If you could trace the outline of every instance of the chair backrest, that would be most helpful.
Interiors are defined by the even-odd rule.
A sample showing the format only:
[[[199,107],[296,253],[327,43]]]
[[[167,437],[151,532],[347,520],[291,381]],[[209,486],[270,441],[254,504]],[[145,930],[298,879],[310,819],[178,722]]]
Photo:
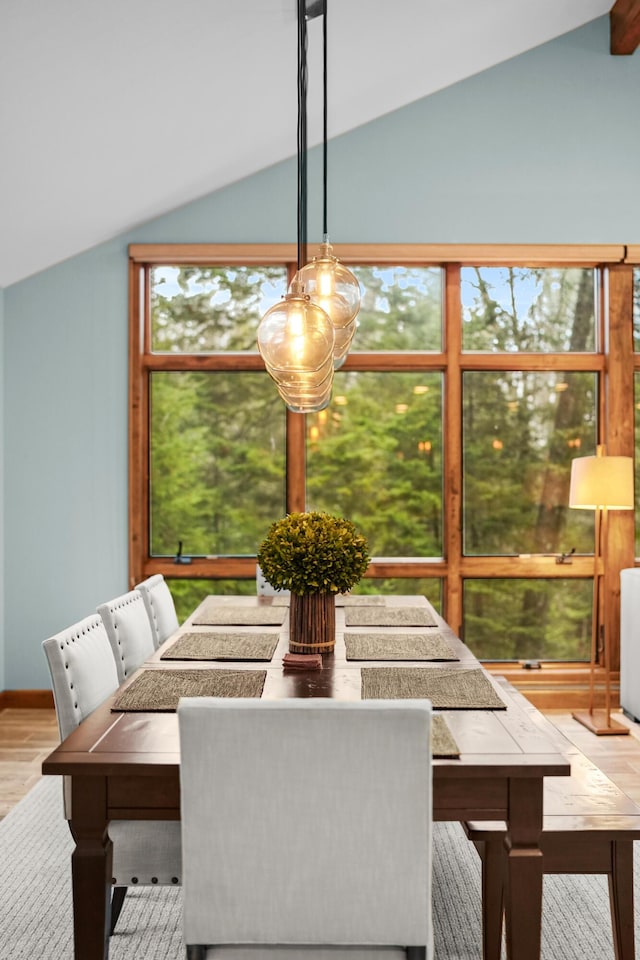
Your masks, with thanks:
[[[47,639],[42,644],[50,671],[56,712],[61,739],[65,739],[95,708],[117,689],[119,682],[116,667],[108,637],[101,616],[94,614]]]
[[[139,590],[142,595],[146,610],[151,624],[154,642],[156,649],[170,636],[178,629],[179,624],[172,595],[162,574],[156,574],[136,585],[135,589]]]
[[[280,590],[275,588],[267,581],[259,564],[256,564],[256,591],[257,595],[271,596],[276,595],[286,596],[290,595],[290,591],[286,590]]]
[[[214,698],[184,698],[179,705],[185,943],[190,944],[227,943],[423,946],[431,957],[431,812],[430,705],[428,701],[253,700]]]
[[[132,590],[108,602],[98,606],[97,611],[103,620],[115,660],[120,684],[132,673],[155,651],[152,629],[142,595],[139,590]]]

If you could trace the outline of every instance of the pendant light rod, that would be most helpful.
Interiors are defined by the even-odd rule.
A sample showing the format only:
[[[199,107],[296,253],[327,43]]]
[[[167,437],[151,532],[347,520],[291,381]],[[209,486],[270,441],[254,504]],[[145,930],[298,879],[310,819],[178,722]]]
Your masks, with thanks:
[[[307,43],[306,0],[298,0],[298,98],[297,143],[298,178],[297,185],[297,268],[299,271],[306,261],[307,249]]]
[[[321,0],[324,8],[323,23],[323,240],[328,241],[327,195],[327,142],[328,138],[327,133],[327,121],[328,111],[327,107],[328,97],[327,92],[328,88],[327,81],[328,76],[327,65],[327,0]]]

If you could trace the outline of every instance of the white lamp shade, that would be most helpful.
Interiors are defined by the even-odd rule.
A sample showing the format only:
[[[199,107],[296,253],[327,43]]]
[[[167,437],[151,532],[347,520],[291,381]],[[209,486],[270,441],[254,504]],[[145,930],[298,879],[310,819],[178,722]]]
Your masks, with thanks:
[[[625,510],[634,509],[634,480],[633,461],[632,457],[616,456],[592,456],[574,459],[572,463],[569,502],[570,508]]]

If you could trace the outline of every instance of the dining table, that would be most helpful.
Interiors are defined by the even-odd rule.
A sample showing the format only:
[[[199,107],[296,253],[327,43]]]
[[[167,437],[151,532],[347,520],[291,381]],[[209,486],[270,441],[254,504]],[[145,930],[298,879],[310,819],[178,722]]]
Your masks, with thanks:
[[[539,841],[543,820],[543,778],[570,775],[570,762],[532,720],[532,708],[489,673],[424,596],[359,595],[336,597],[335,650],[320,659],[288,665],[288,597],[276,596],[207,596],[176,632],[43,761],[43,774],[70,778],[72,816],[70,826],[76,845],[71,859],[75,960],[107,960],[109,947],[109,910],[112,849],[107,830],[110,820],[180,820],[180,761],[177,701],[181,695],[256,696],[264,698],[329,698],[352,701],[372,697],[429,697],[444,738],[432,755],[434,821],[504,821],[506,851],[505,900],[507,957],[511,960],[540,959],[543,864]]]

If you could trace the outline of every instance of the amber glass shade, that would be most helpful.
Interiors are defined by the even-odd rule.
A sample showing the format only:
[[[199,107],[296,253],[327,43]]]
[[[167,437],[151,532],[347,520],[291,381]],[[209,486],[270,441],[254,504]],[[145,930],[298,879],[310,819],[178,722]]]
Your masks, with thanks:
[[[356,331],[358,326],[358,320],[355,319],[345,327],[335,330],[335,340],[333,357],[334,359],[334,369],[338,369],[344,364]]]
[[[257,331],[257,345],[269,373],[276,383],[280,394],[289,408],[298,412],[313,412],[324,408],[330,400],[333,375],[333,352],[335,337],[333,325],[324,311],[310,300],[299,284],[294,281],[291,292],[264,314]]]
[[[354,274],[332,255],[332,247],[326,239],[320,246],[320,254],[300,269],[294,278],[302,284],[307,295],[328,314],[336,330],[346,327],[353,321],[359,312],[361,296],[359,283]]]

